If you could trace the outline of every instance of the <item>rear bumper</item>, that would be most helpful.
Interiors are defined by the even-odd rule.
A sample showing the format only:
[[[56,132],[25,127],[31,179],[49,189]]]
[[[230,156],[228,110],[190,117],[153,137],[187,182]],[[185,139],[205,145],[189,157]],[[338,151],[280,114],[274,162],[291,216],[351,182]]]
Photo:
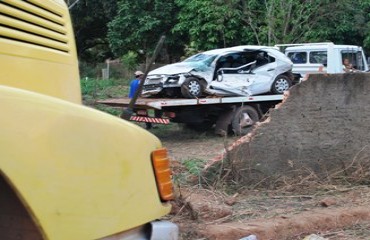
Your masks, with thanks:
[[[154,221],[145,225],[126,231],[113,235],[100,239],[101,240],[134,240],[132,239],[139,240],[178,240],[179,232],[178,226],[176,224],[166,221]]]
[[[177,240],[179,235],[179,230],[177,225],[171,222],[165,221],[154,221],[156,222],[151,222],[152,229],[152,233],[150,239],[151,240]]]

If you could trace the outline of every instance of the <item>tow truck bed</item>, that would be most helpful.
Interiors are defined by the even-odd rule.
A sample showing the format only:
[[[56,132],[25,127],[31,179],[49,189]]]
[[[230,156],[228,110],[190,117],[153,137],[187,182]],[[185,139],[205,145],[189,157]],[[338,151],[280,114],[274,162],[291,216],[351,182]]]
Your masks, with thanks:
[[[166,107],[185,106],[207,105],[218,104],[246,103],[258,102],[273,101],[280,101],[283,99],[283,95],[260,95],[262,96],[234,97],[217,97],[209,98],[189,99],[181,98],[177,99],[155,98],[140,98],[136,101],[135,105],[135,109],[156,109],[161,110]],[[117,99],[109,99],[97,101],[97,103],[103,104],[115,107],[128,107],[131,99],[127,98],[119,98]]]
[[[231,126],[235,134],[240,135],[245,134],[250,126],[259,120],[261,116],[277,103],[283,100],[284,95],[260,95],[258,96],[228,97],[213,97],[194,99],[189,99],[143,98],[139,98],[136,102],[133,108],[133,113],[130,118],[130,121],[155,123],[160,124],[167,124],[171,122],[184,123],[191,127],[204,130],[215,125],[215,133],[222,135],[228,132]],[[97,101],[98,103],[116,107],[128,107],[131,99],[127,98],[121,98],[117,99],[109,99]],[[154,117],[152,112],[146,111],[150,109],[154,110]]]

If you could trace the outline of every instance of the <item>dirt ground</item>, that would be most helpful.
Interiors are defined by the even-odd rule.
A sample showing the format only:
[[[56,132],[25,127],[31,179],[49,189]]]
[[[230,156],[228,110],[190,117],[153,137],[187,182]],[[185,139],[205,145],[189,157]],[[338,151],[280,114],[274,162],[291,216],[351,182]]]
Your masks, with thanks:
[[[309,187],[291,186],[277,190],[256,190],[248,187],[235,189],[220,189],[206,188],[194,177],[193,181],[185,183],[176,183],[176,191],[178,196],[169,219],[180,226],[181,239],[223,239],[227,240],[240,239],[252,234],[256,235],[258,240],[271,239],[303,239],[310,234],[316,234],[316,238],[310,239],[336,239],[340,240],[359,239],[370,239],[370,187],[347,185],[336,186],[317,183]],[[170,156],[173,161],[175,175],[188,171],[182,166],[182,162],[192,160],[200,160],[207,161],[219,157],[226,147],[239,138],[235,137],[222,138],[209,133],[198,133],[186,131],[180,127],[174,126],[166,129],[155,129],[151,131],[162,140],[163,145],[169,149]]]

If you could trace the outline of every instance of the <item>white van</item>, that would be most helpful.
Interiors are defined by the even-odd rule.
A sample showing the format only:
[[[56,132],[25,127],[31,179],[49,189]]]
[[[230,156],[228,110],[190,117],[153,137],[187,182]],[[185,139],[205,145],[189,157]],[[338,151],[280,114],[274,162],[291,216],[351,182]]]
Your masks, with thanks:
[[[364,72],[369,70],[365,55],[362,48],[363,47],[351,45],[336,45],[332,43],[306,43],[304,44],[288,44],[276,45],[279,47],[286,47],[284,51],[285,55],[291,59],[293,63],[293,67],[292,72],[302,78],[309,73],[319,73],[320,66],[324,65],[326,73],[344,73],[344,68],[343,63],[344,59],[348,59],[350,63],[356,71],[360,71]]]

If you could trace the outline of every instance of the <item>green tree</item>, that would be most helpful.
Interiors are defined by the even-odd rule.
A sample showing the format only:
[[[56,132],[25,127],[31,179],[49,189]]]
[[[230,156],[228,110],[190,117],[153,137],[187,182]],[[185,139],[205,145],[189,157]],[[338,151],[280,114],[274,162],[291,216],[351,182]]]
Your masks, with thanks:
[[[254,36],[258,43],[262,45],[266,44],[271,45],[278,43],[315,42],[322,41],[332,41],[336,43],[341,43],[362,45],[362,41],[366,24],[365,16],[367,12],[364,7],[369,5],[369,0],[356,4],[349,0],[340,0],[336,1],[326,0],[251,0],[247,1],[241,1],[241,6],[243,13],[243,21],[253,30]]]
[[[278,43],[285,43],[306,42],[310,39],[309,33],[315,30],[315,28],[320,26],[322,21],[325,21],[328,17],[330,13],[326,11],[329,9],[328,1],[314,0],[267,0],[263,1],[257,0],[253,0],[249,1],[242,1],[243,19],[246,24],[250,26],[259,45],[262,44],[272,45]]]
[[[315,42],[332,41],[339,44],[347,44],[366,45],[370,50],[370,0],[365,0],[355,3],[349,0],[209,0],[140,0],[136,1],[122,0],[81,0],[71,11],[76,34],[79,55],[82,60],[92,62],[101,61],[111,56],[121,57],[131,51],[138,54],[138,61],[142,62],[150,56],[160,36],[165,34],[167,38],[160,57],[166,62],[172,62],[178,60],[186,50],[189,54],[202,50],[246,44],[273,45],[279,43]],[[73,0],[65,0],[71,4]]]
[[[248,43],[251,38],[251,34],[242,27],[242,13],[238,8],[239,0],[233,0],[224,1],[220,0],[176,0],[177,5],[180,7],[179,18],[179,23],[175,26],[174,31],[184,36],[189,36],[189,45],[198,50],[206,50],[219,47],[224,47]]]
[[[166,35],[166,44],[164,52],[168,51],[168,55],[176,55],[173,51],[181,44],[182,40],[181,38],[172,34],[171,30],[176,22],[177,9],[173,0],[163,1],[165,0],[140,0],[136,1],[124,0],[118,0],[118,14],[109,24],[109,29],[108,36],[111,48],[116,56],[121,56],[125,54],[129,51],[135,51],[141,53],[143,53],[145,58],[148,59],[161,35]]]
[[[116,13],[116,0],[107,0],[103,1],[95,0],[80,0],[70,11],[72,17],[78,53],[80,60],[88,62],[100,62],[112,56],[107,39],[107,25],[108,23]],[[75,1],[67,1],[67,3],[71,4]]]
[[[362,45],[365,37],[369,29],[366,23],[370,20],[366,16],[369,10],[369,0],[356,3],[355,5],[353,1],[347,0],[342,0],[334,2],[329,1],[330,4],[327,4],[325,10],[328,12],[325,19],[321,19],[320,25],[315,28],[314,31],[309,32],[308,36],[312,39],[327,39],[334,42],[338,44],[349,44]],[[365,9],[367,4],[367,10]]]
[[[360,6],[363,10],[364,14],[364,23],[362,32],[364,33],[364,38],[363,42],[364,46],[368,49],[368,55],[370,51],[370,0],[362,1],[362,2]]]

